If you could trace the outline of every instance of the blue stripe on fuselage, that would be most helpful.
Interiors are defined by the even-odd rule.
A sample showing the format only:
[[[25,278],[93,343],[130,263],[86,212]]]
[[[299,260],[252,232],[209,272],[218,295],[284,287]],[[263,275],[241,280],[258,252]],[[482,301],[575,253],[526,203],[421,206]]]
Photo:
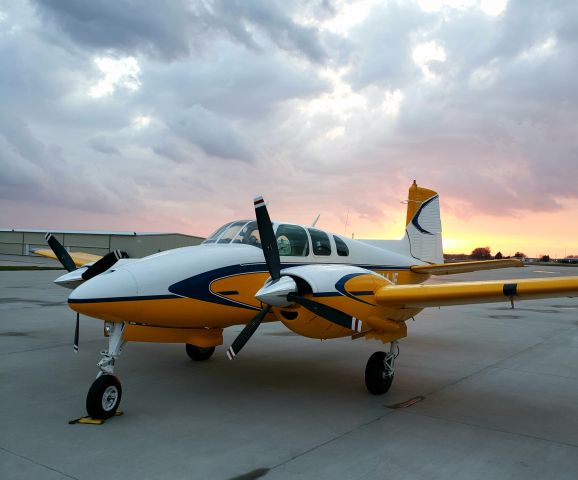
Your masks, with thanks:
[[[236,264],[205,272],[172,284],[168,289],[172,294],[139,296],[84,299],[69,299],[67,303],[91,303],[114,302],[169,299],[175,299],[181,297],[185,297],[228,306],[253,310],[260,310],[257,307],[228,299],[211,292],[210,287],[212,282],[223,278],[241,274],[258,273],[268,273],[266,263],[255,263],[253,264]],[[410,270],[411,267],[404,267],[388,265],[352,265],[369,270]],[[292,264],[281,265],[281,269],[309,265],[332,265],[329,263],[320,264],[314,263]],[[342,293],[332,292],[321,292],[314,295],[320,297],[342,295]],[[337,265],[349,265],[340,263]],[[362,292],[368,294],[373,292]]]

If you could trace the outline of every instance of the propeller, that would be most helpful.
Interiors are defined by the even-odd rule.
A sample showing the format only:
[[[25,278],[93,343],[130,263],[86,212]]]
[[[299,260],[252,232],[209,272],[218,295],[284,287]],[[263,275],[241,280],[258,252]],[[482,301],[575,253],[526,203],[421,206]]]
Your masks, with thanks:
[[[268,290],[276,293],[275,305],[288,305],[296,303],[319,316],[335,324],[358,332],[362,331],[362,321],[334,308],[299,295],[296,283],[289,277],[281,277],[281,263],[276,239],[266,205],[262,197],[256,197],[254,201],[255,213],[263,251],[271,278],[265,285]],[[267,304],[244,328],[236,338],[227,352],[227,357],[231,360],[236,356],[252,336],[271,309],[271,305]]]
[[[278,247],[272,224],[263,197],[256,197],[254,200],[255,213],[262,246],[265,258],[271,278],[275,281],[280,278],[280,256],[278,251]]]
[[[79,314],[77,311],[76,318],[76,324],[74,338],[74,342],[73,349],[75,353],[78,353],[79,345]]]
[[[308,310],[325,319],[333,323],[360,333],[362,329],[362,321],[341,311],[329,306],[292,293],[288,295],[286,300],[299,304]]]
[[[128,254],[124,251],[116,250],[101,258],[86,269],[81,276],[84,281],[88,280],[102,273],[110,268],[121,258],[128,258]],[[48,244],[60,262],[68,272],[78,270],[70,254],[52,233],[47,233],[45,237]],[[79,338],[79,315],[77,312],[73,347],[76,354],[78,352]]]
[[[119,250],[114,250],[98,260],[93,264],[81,275],[83,280],[88,280],[102,273],[112,267],[119,259],[124,258],[128,258],[128,255],[126,253]]]
[[[229,360],[232,360],[243,347],[251,337],[261,323],[264,318],[272,307],[268,305],[260,311],[246,326],[236,338],[231,346],[226,353]]]
[[[56,238],[53,234],[47,233],[45,237],[48,244],[60,262],[67,271],[71,272],[77,269],[77,268],[72,258],[68,252],[63,246]]]

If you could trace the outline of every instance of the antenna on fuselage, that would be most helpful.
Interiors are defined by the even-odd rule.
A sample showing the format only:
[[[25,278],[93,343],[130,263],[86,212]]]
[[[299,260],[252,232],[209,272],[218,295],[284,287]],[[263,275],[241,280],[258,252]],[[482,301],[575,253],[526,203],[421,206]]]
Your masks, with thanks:
[[[348,208],[346,213],[346,217],[344,229],[344,234],[343,234],[345,237],[347,230],[348,224],[349,212],[349,208]]]
[[[311,228],[312,226],[312,228],[316,226],[316,224],[318,221],[320,217],[320,213],[319,213],[316,218],[312,223],[310,226]]]

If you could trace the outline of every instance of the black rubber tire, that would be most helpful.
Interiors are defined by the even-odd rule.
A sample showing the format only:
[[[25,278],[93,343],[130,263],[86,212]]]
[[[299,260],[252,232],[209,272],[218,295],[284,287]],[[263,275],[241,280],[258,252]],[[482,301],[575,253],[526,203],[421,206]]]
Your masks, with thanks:
[[[390,388],[393,381],[394,375],[386,376],[384,362],[386,356],[386,352],[375,352],[368,360],[365,371],[365,382],[367,390],[372,394],[377,395],[385,394]]]
[[[197,361],[204,361],[209,359],[213,354],[215,350],[215,347],[203,348],[195,346],[196,345],[186,344],[186,350],[187,354],[192,360]]]
[[[121,385],[117,377],[105,374],[100,376],[94,381],[89,390],[86,399],[86,407],[88,415],[93,418],[100,419],[108,419],[114,415],[120,403],[122,395],[122,390]]]

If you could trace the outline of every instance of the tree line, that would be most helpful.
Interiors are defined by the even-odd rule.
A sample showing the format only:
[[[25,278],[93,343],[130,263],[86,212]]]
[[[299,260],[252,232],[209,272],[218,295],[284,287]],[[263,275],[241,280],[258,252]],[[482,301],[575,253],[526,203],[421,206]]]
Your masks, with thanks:
[[[446,258],[454,260],[465,260],[469,259],[480,260],[503,259],[513,258],[522,260],[528,258],[526,254],[518,250],[513,256],[507,256],[499,251],[494,255],[492,255],[490,246],[480,247],[474,248],[470,254],[457,254],[445,255]],[[541,261],[547,262],[551,260],[550,255],[546,254],[541,254],[536,258]],[[570,260],[578,259],[578,255],[569,255],[564,258]]]

